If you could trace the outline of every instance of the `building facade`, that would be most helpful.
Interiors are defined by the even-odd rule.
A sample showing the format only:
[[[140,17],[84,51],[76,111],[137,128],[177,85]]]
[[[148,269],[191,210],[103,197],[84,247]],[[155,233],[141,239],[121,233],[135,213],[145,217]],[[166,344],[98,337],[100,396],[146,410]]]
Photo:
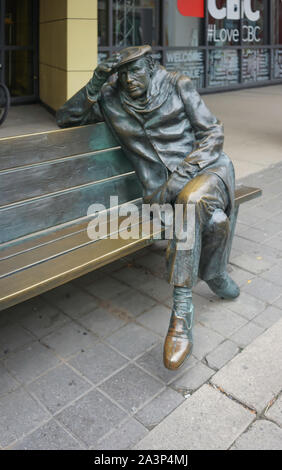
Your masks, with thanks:
[[[97,63],[123,47],[148,43],[152,45],[155,58],[169,70],[180,70],[191,78],[200,92],[212,92],[278,83],[282,83],[282,0],[277,0],[0,0],[1,23],[0,34],[0,79],[5,81],[10,90],[13,103],[31,102],[39,99],[54,111],[90,78]]]

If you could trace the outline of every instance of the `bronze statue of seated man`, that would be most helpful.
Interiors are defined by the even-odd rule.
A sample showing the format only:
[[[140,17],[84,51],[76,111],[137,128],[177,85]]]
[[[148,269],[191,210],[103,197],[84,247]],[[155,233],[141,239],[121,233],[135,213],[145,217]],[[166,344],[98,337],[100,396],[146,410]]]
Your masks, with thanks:
[[[144,200],[149,203],[169,204],[182,204],[185,211],[189,212],[188,222],[185,229],[188,242],[186,249],[179,249],[179,239],[175,234],[168,244],[167,253],[168,281],[174,286],[173,305],[170,323],[164,346],[164,365],[170,369],[178,369],[191,353],[193,344],[192,331],[194,310],[192,300],[192,289],[199,277],[206,282],[212,291],[222,298],[233,299],[240,294],[239,288],[226,272],[230,240],[230,217],[233,211],[235,178],[232,162],[223,151],[224,134],[222,125],[207,108],[189,78],[178,72],[169,72],[153,60],[150,45],[138,47],[129,47],[98,65],[91,80],[57,112],[58,126],[67,127],[106,121],[127,156],[132,162],[143,188]]]

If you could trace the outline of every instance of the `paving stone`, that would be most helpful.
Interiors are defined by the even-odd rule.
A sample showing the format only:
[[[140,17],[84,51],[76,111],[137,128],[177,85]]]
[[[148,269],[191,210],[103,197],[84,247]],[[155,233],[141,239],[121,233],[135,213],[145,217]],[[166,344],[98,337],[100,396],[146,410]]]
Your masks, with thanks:
[[[261,300],[257,299],[254,297],[241,291],[240,296],[237,298],[231,301],[228,300],[222,301],[226,306],[230,310],[236,313],[249,320],[251,320],[260,313],[266,308],[266,303]]]
[[[231,450],[282,450],[282,429],[273,423],[266,420],[258,420],[243,434],[237,439]]]
[[[166,277],[166,259],[165,254],[160,255],[156,253],[150,252],[148,255],[138,258],[139,259],[135,262],[146,268],[153,274],[157,275],[164,278]]]
[[[83,448],[78,442],[57,423],[53,419],[35,431],[26,437],[18,441],[15,445],[10,448],[13,450],[82,450]]]
[[[238,346],[231,341],[227,340],[222,343],[212,352],[206,356],[206,360],[209,366],[216,369],[220,369],[222,367],[234,357],[239,351],[239,350]]]
[[[196,358],[200,360],[209,353],[213,350],[224,340],[223,336],[197,323],[193,329],[193,354]]]
[[[228,337],[238,330],[248,321],[235,313],[221,306],[215,306],[210,308],[210,310],[203,310],[200,315],[199,320],[201,324],[219,333],[224,337]]]
[[[264,328],[268,328],[272,326],[275,323],[282,318],[282,310],[277,308],[273,306],[270,306],[266,308],[266,310],[254,318],[253,322],[260,326]]]
[[[212,301],[217,300],[218,298],[210,289],[206,283],[207,282],[201,281],[197,283],[193,290],[193,293],[195,293],[200,296]]]
[[[94,310],[98,305],[98,301],[78,287],[73,283],[67,283],[42,295],[45,299],[61,309],[64,312],[73,318],[79,318],[83,314],[87,313]]]
[[[37,397],[42,404],[53,414],[57,413],[59,411],[65,406],[91,388],[91,384],[87,382],[66,365],[61,365],[42,376],[28,386],[28,390]]]
[[[270,233],[264,229],[267,227],[251,227],[245,226],[247,229],[237,232],[237,230],[236,229],[236,234],[240,236],[249,240],[254,241],[258,243],[264,243],[269,237],[273,235],[273,234],[272,230]]]
[[[266,280],[261,278],[257,278],[253,280],[247,285],[243,288],[246,293],[250,294],[259,299],[269,303],[273,303],[281,294],[281,287]]]
[[[204,385],[190,397],[183,402],[175,411],[166,418],[135,446],[136,449],[161,450],[161,449],[180,450],[186,449],[193,450],[221,450],[228,449],[234,441],[247,427],[254,420],[254,415],[249,411],[210,386]]]
[[[253,274],[238,267],[234,265],[233,264],[229,264],[227,269],[231,277],[241,289],[242,285],[243,286],[255,277],[255,274]],[[231,262],[232,263],[233,263],[233,258]]]
[[[204,297],[193,292],[193,297],[192,297],[195,310],[195,318],[199,316],[201,312],[207,310],[205,309],[209,309],[211,305],[213,306],[217,303],[215,303],[212,302]],[[215,302],[218,300],[216,299],[215,299]]]
[[[172,383],[172,387],[177,391],[185,396],[188,394],[193,392],[200,387],[203,383],[207,382],[214,373],[214,371],[205,365],[200,362],[186,372],[182,376]]]
[[[33,312],[39,312],[39,311],[43,312],[49,309],[50,305],[44,300],[42,296],[38,296],[30,299],[26,301],[16,305],[8,309],[9,314],[16,314],[17,321],[20,321],[24,316],[29,314]]]
[[[129,449],[133,446],[149,432],[143,425],[133,418],[126,421],[111,433],[103,438],[99,442],[95,447],[95,450],[125,450]]]
[[[139,288],[139,286],[149,282],[154,282],[156,278],[156,277],[151,274],[148,270],[142,268],[134,267],[127,267],[117,272],[112,274],[113,277],[124,282],[130,286],[137,288]]]
[[[95,385],[105,379],[129,362],[123,357],[104,344],[100,343],[96,343],[92,348],[80,353],[69,361],[69,364],[76,369],[86,377]]]
[[[165,337],[168,329],[171,313],[170,309],[162,305],[157,305],[149,310],[149,311],[138,317],[138,323],[140,323],[149,329],[153,331],[163,337]]]
[[[57,420],[63,424],[66,428],[70,430],[74,437],[78,437],[83,442],[90,447],[95,447],[98,441],[114,427],[123,421],[127,417],[126,413],[123,411],[97,390],[93,390],[86,395],[69,406],[56,416]]]
[[[152,283],[151,281],[143,284],[139,286],[139,289],[146,294],[157,300],[161,302],[170,297],[172,297],[173,291],[173,286],[169,285],[165,280],[155,278],[155,279]]]
[[[22,388],[0,398],[0,445],[3,447],[10,445],[15,441],[38,426],[45,420],[49,418],[48,413],[26,392]]]
[[[126,356],[131,359],[135,358],[150,348],[159,341],[159,337],[155,334],[146,329],[141,326],[134,323],[130,323],[125,326],[107,338],[107,343],[108,343],[119,351]]]
[[[280,395],[271,407],[266,411],[265,416],[276,422],[276,423],[282,427],[282,395]]]
[[[237,222],[236,225],[235,234],[238,236],[242,236],[243,232],[244,233],[251,228],[250,226],[244,223]]]
[[[0,321],[0,328],[2,328],[18,322],[18,318],[21,313],[18,309],[19,308],[15,309],[15,307],[18,307],[18,305],[2,311],[1,310]]]
[[[107,273],[105,267],[103,267],[96,270],[90,272],[73,280],[72,283],[79,287],[81,287],[85,290],[85,287],[93,283],[106,277]]]
[[[261,277],[271,282],[280,286],[281,286],[281,294],[282,292],[282,265],[280,264],[278,264],[271,269],[261,274]]]
[[[262,211],[258,212],[254,212],[252,207],[252,209],[244,212],[239,212],[238,218],[238,222],[243,223],[245,223],[251,225],[255,225],[260,223],[262,224],[265,220],[265,216],[266,214]]]
[[[273,266],[273,262],[266,259],[262,256],[248,255],[245,253],[237,257],[232,260],[232,264],[233,264],[254,274],[258,274],[262,273]]]
[[[163,385],[154,378],[146,373],[138,367],[132,364],[131,364],[110,378],[99,387],[104,392],[130,413],[134,413],[151,398],[163,389]]]
[[[279,250],[282,250],[282,239],[281,235],[274,236],[276,237],[271,238],[265,242],[265,245],[269,246],[273,248],[275,248]]]
[[[80,318],[80,323],[90,330],[96,335],[102,338],[110,335],[121,327],[127,322],[120,318],[116,315],[111,314],[109,311],[104,308],[99,308],[85,315]]]
[[[48,347],[53,349],[56,353],[62,357],[66,358],[77,353],[82,350],[93,347],[93,345],[97,342],[97,338],[91,333],[87,331],[81,326],[73,322],[72,322],[57,330],[51,334],[47,336],[42,340]]]
[[[149,403],[136,414],[136,418],[145,426],[150,430],[158,424],[169,414],[183,402],[184,400],[183,396],[179,393],[169,388],[168,388]]]
[[[277,195],[273,193],[273,197],[269,198],[261,198],[259,204],[253,209],[257,212],[262,211],[262,215],[269,215],[274,216],[276,213],[281,211],[281,198]],[[266,213],[264,212],[267,211]]]
[[[12,391],[19,387],[19,383],[6,371],[2,364],[0,364],[0,397],[4,394]]]
[[[263,334],[257,338],[243,351],[213,376],[212,382],[219,386],[226,392],[257,411],[261,412],[274,397],[279,393],[282,388],[282,377],[281,373],[282,367],[282,344],[281,340],[282,330],[282,320],[280,320]]]
[[[11,353],[4,362],[5,367],[22,383],[27,383],[33,380],[51,368],[56,366],[60,363],[60,359],[44,346],[39,343],[33,343],[14,353]]]
[[[114,272],[119,270],[125,267],[129,264],[127,257],[123,257],[115,261],[108,264],[109,265],[104,266],[103,270],[108,274],[110,275]],[[141,249],[140,251],[142,251]]]
[[[164,367],[163,362],[163,344],[157,344],[156,346],[142,356],[137,360],[138,365],[139,365],[149,372],[163,381],[164,383],[169,384],[182,374],[188,369],[194,366],[198,362],[194,356],[190,356],[188,360],[183,364],[181,368],[175,371],[172,371]]]
[[[253,322],[249,322],[249,323],[245,325],[233,335],[229,338],[241,348],[245,348],[248,345],[258,336],[263,333],[265,328],[261,328],[263,327],[257,325]]]
[[[33,299],[35,301],[26,304],[22,315],[19,319],[19,323],[25,328],[35,335],[37,338],[41,338],[46,335],[54,331],[59,327],[70,321],[69,318],[58,310],[57,308],[53,307],[45,302],[41,297]],[[30,306],[28,309],[28,305]]]
[[[238,249],[235,249],[233,245],[232,246],[232,247],[229,259],[229,263],[232,263],[233,259],[243,253],[243,251]]]
[[[85,286],[85,288],[89,293],[94,295],[103,300],[108,300],[112,298],[118,294],[124,292],[128,290],[128,286],[109,276],[105,276],[104,278],[93,283]]]
[[[22,347],[32,342],[34,342],[35,338],[19,325],[11,324],[0,328],[0,356],[1,358],[5,356],[13,351]]]
[[[282,296],[278,298],[273,304],[275,306],[281,309],[282,309]]]
[[[154,306],[156,302],[152,299],[140,293],[135,290],[131,289],[130,291],[120,294],[115,297],[110,301],[113,306],[126,312],[131,316],[136,317]]]
[[[156,251],[156,252],[164,254],[166,251],[168,243],[168,240],[157,240],[159,241],[155,241],[151,247],[152,251]]]
[[[234,250],[238,250],[242,253],[249,253],[247,254],[253,253],[257,254],[256,253],[260,256],[265,253],[261,245],[252,241],[245,239],[247,238],[240,237],[235,235],[233,241],[232,248],[232,252],[234,248]],[[232,257],[232,263],[233,261],[234,257],[233,259]]]

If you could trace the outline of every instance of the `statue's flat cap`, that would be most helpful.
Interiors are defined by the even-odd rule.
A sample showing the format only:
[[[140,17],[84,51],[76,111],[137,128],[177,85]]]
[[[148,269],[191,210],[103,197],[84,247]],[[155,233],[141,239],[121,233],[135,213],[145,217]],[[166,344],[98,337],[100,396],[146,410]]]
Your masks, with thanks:
[[[120,56],[120,60],[116,66],[115,68],[117,69],[122,66],[128,63],[135,61],[149,53],[152,53],[152,49],[151,46],[147,45],[142,45],[144,46],[136,46],[125,48],[118,52]]]

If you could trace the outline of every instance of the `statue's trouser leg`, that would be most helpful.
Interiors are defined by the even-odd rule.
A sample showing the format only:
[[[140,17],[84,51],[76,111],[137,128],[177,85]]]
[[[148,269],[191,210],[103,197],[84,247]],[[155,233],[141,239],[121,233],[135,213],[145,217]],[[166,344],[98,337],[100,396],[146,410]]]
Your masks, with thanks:
[[[185,286],[192,289],[197,281],[198,276],[202,279],[207,280],[212,279],[226,270],[230,232],[229,220],[224,211],[228,204],[228,194],[225,185],[217,175],[206,173],[195,178],[187,184],[179,194],[175,203],[179,205],[179,213],[183,207],[183,228],[180,234],[177,225],[180,219],[175,218],[174,236],[169,242],[167,254],[168,281],[175,286]],[[175,213],[178,210],[175,205]]]
[[[182,365],[185,359],[191,354],[193,342],[192,331],[194,308],[192,302],[192,288],[195,284],[199,275],[204,280],[210,279],[226,271],[228,252],[228,244],[230,233],[229,220],[224,211],[228,204],[228,196],[226,188],[221,179],[214,174],[204,174],[191,180],[181,191],[176,199],[175,214],[183,214],[183,217],[175,216],[174,236],[170,241],[167,252],[167,261],[169,282],[174,285],[174,303],[169,328],[164,347],[164,365],[170,369],[177,369]]]

